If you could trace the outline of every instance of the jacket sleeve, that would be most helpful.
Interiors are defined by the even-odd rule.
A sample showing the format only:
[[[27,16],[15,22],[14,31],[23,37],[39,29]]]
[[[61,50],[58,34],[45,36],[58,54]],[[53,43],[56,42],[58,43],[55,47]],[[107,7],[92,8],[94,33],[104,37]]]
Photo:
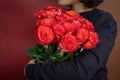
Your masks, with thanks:
[[[89,50],[85,50],[78,56],[72,59],[67,60],[67,61],[55,63],[43,64],[42,63],[30,64],[26,66],[26,75],[28,79],[29,80],[89,80],[102,65],[108,57],[114,46],[115,39],[117,34],[117,29],[116,24],[114,20],[111,15],[107,14],[105,14],[97,20],[95,24],[95,28],[98,33],[100,39],[100,43],[98,44],[96,48]]]

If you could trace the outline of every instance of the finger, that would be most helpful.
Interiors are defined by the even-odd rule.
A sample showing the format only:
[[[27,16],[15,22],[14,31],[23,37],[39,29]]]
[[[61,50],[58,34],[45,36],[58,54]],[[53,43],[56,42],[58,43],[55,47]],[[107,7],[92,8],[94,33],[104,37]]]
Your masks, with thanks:
[[[40,60],[39,62],[41,63],[45,63],[45,62]]]
[[[28,64],[35,64],[35,61],[37,60],[33,59],[29,61]]]
[[[35,59],[30,60],[34,62],[37,60]]]

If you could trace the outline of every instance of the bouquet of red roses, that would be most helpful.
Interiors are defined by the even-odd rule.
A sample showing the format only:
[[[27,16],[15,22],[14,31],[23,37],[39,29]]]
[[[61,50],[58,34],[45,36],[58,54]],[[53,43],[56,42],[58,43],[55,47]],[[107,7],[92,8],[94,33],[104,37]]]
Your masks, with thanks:
[[[89,21],[83,17],[78,13],[73,11],[68,11],[62,8],[51,6],[49,6],[41,10],[34,14],[37,18],[36,31],[36,35],[38,42],[35,47],[34,49],[28,49],[27,51],[28,55],[34,57],[38,60],[42,60],[46,62],[47,63],[51,62],[55,62],[64,61],[68,59],[78,55],[79,54],[81,50],[88,49],[90,49],[95,48],[99,41],[98,35],[95,31],[94,29],[94,25]]]

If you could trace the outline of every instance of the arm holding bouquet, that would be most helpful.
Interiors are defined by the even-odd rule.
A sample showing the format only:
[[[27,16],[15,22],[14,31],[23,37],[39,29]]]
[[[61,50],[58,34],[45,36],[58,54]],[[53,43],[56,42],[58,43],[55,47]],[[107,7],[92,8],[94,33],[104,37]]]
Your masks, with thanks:
[[[44,63],[42,62],[34,63],[35,61],[28,63],[25,70],[28,80],[90,80],[101,67],[106,64],[107,63],[105,63],[114,45],[114,43],[116,35],[116,26],[115,22],[110,14],[107,13],[100,10],[93,10],[99,13],[97,15],[94,19],[98,19],[93,21],[93,25],[90,21],[83,17],[73,11],[67,11],[63,9],[63,10],[59,8],[59,9],[52,7],[48,7],[44,10],[40,10],[36,15],[38,19],[37,24],[37,32],[36,32],[38,40],[44,47],[40,45],[39,44],[37,48],[34,49],[38,49],[38,47],[43,51],[51,57],[46,56],[41,54],[42,55],[37,56],[37,60],[42,59],[46,62]],[[53,52],[54,52],[58,53],[58,55],[56,54],[49,55]],[[79,51],[81,48],[85,49],[81,52],[80,52]],[[53,43],[55,45],[45,46],[51,44],[49,43]],[[58,49],[54,43],[55,41],[58,45],[57,44]],[[51,48],[57,48],[55,50]],[[33,57],[36,57],[36,55],[33,55]],[[50,27],[54,25],[54,27]],[[78,55],[77,52],[79,52],[79,53]],[[52,10],[53,12],[50,11]],[[47,19],[46,17],[47,14]]]

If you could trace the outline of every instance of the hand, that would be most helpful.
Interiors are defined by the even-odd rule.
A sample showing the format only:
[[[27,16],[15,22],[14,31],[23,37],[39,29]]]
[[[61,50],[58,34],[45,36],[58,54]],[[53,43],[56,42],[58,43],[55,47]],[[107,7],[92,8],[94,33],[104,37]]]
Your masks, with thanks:
[[[41,60],[37,61],[43,64],[45,63],[45,62]]]
[[[36,59],[33,59],[29,61],[26,66],[30,64],[35,64]],[[25,76],[25,71],[26,67],[24,69],[24,74]]]
[[[36,59],[33,59],[29,61],[26,66],[30,64],[35,64],[36,63]],[[44,61],[40,60],[38,62],[42,63],[43,65],[44,63]],[[25,74],[25,67],[24,69],[24,76]]]
[[[33,59],[31,60],[26,64],[35,64],[36,60],[37,59]]]
[[[36,59],[33,59],[29,61],[28,64],[35,64],[36,63]],[[44,61],[40,60],[37,62],[44,63]]]

